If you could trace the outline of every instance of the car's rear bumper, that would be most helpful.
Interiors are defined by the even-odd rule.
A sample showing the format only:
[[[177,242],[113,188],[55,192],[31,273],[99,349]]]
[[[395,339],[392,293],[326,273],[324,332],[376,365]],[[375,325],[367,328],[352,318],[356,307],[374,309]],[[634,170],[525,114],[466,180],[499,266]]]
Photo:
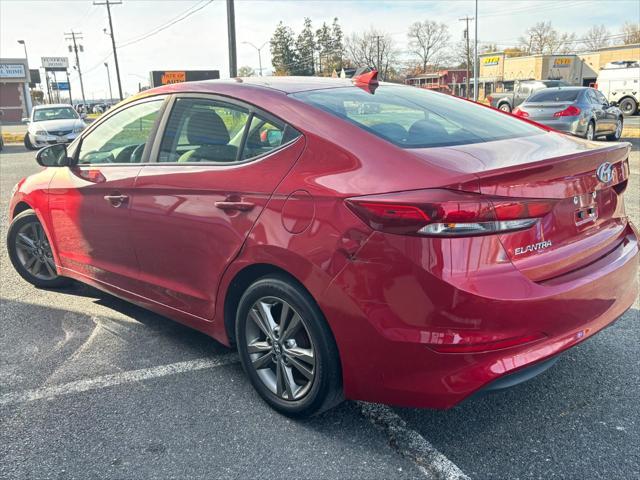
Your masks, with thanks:
[[[639,254],[636,231],[629,225],[625,240],[613,251],[594,263],[547,283],[532,282],[508,263],[491,273],[470,269],[466,279],[449,277],[444,281],[433,276],[434,253],[438,255],[455,252],[426,252],[421,264],[432,270],[427,272],[391,253],[398,243],[381,243],[360,254],[362,261],[353,263],[342,271],[327,290],[322,305],[335,333],[342,356],[345,395],[349,398],[413,407],[449,408],[503,377],[553,357],[590,337],[615,321],[632,305],[637,295]],[[442,353],[441,347],[449,347],[466,338],[474,338],[487,344],[486,350],[461,353]],[[493,348],[497,339],[523,338],[524,343],[504,348]]]
[[[557,119],[538,119],[531,117],[528,119],[559,131],[579,136],[584,136],[586,132],[589,123],[588,119],[581,117],[564,117]]]

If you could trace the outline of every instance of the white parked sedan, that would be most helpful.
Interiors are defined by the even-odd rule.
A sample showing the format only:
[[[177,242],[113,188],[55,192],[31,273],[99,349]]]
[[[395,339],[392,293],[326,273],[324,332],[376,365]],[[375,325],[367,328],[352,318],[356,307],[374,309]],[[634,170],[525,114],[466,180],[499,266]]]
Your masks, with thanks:
[[[86,128],[86,124],[70,104],[48,104],[34,107],[30,118],[23,119],[24,122],[28,123],[28,129],[24,139],[25,148],[32,150],[40,148],[50,144],[63,143],[68,143],[74,140],[78,134]]]

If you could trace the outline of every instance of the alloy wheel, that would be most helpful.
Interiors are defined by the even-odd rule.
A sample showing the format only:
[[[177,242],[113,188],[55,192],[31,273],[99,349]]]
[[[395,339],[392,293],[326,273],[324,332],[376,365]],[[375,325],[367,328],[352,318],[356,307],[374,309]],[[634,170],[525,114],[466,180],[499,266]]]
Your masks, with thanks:
[[[316,375],[316,353],[310,334],[304,320],[289,303],[277,297],[262,297],[253,304],[249,311],[246,329],[246,344],[251,363],[262,383],[273,393],[283,400],[293,401],[303,398],[310,390]]]
[[[593,140],[594,138],[594,126],[591,122],[591,124],[589,124],[586,135],[586,139],[589,140]]]
[[[17,257],[23,268],[39,280],[52,280],[58,277],[53,257],[51,247],[41,224],[34,220],[23,225],[18,232],[15,238],[15,244]]]

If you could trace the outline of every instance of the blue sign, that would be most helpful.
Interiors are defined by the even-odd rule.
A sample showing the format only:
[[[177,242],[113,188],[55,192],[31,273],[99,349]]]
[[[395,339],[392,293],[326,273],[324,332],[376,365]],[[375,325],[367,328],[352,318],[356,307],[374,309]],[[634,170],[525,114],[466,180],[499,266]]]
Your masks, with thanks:
[[[70,86],[69,82],[52,82],[50,87],[54,90],[57,90],[66,91],[70,90]]]

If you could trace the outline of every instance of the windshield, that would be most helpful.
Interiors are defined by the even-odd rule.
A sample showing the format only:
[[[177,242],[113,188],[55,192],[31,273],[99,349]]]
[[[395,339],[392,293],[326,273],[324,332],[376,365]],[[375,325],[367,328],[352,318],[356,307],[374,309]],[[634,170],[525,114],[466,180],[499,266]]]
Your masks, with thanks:
[[[52,108],[48,108],[38,109],[34,110],[34,115],[33,122],[52,120],[71,119],[77,119],[78,117],[77,113],[70,107],[54,107]]]
[[[404,148],[420,148],[472,144],[533,135],[544,133],[544,130],[498,111],[447,95],[412,87],[380,85],[373,94],[356,87],[299,92],[292,96],[335,115],[354,124],[375,135]]]
[[[527,99],[527,103],[536,102],[574,102],[577,98],[581,91],[582,90],[543,90],[533,95]]]

